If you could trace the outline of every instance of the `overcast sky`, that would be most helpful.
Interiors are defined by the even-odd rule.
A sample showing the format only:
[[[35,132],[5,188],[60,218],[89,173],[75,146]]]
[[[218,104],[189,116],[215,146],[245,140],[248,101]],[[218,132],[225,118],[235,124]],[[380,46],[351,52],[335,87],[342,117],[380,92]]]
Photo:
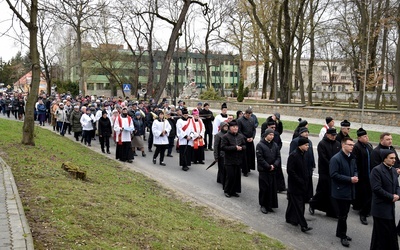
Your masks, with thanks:
[[[23,46],[20,42],[14,42],[14,40],[18,35],[14,31],[9,29],[11,27],[12,23],[11,24],[12,12],[8,6],[5,0],[0,0],[0,56],[4,63],[8,61],[14,56],[15,56],[18,51],[27,51],[27,48]],[[15,23],[14,29],[18,29],[20,24],[19,23]],[[13,38],[10,37],[15,37]]]

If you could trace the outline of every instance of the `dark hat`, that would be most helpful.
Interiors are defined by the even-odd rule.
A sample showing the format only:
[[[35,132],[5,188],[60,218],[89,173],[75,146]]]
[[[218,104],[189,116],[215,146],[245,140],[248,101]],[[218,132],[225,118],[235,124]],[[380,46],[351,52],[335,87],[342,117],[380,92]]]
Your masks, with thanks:
[[[366,135],[367,135],[367,131],[362,128],[359,128],[357,131],[357,136],[360,137]]]
[[[307,120],[303,120],[300,118],[298,119],[299,123],[298,127],[304,127],[308,124]]]
[[[304,132],[309,132],[308,128],[304,127],[301,127],[299,130],[299,135],[303,133]]]
[[[233,120],[230,122],[229,121],[229,126],[237,126],[238,125],[236,120],[235,119]]]
[[[325,133],[333,135],[337,135],[337,132],[335,128],[331,128],[327,129],[327,132]]]
[[[383,162],[383,158],[384,160],[389,154],[394,153],[396,153],[392,150],[388,149],[381,149],[380,152],[380,156]]]
[[[161,110],[158,110],[157,113],[157,115],[163,114],[165,113]]]
[[[188,114],[188,110],[185,108],[184,108],[181,110],[183,115]]]
[[[180,103],[184,101],[180,100],[177,102]]]
[[[347,120],[343,120],[340,125],[342,126],[340,127],[350,127],[351,125],[352,124],[348,121]]]
[[[107,114],[107,112],[108,111],[104,110],[102,111],[102,115]]]
[[[309,140],[306,138],[300,137],[302,138],[299,138],[298,142],[298,146],[301,146],[307,143],[309,143]]]
[[[203,103],[202,102],[198,102],[197,106],[198,105],[203,105]]]
[[[326,124],[330,123],[333,119],[332,117],[326,117],[325,121],[326,119]]]
[[[276,112],[275,114],[274,112],[275,117],[279,120],[280,120],[280,113]]]
[[[209,106],[209,103],[204,103],[203,107]]]
[[[225,103],[224,102],[221,106],[221,109],[227,108],[227,104]]]
[[[274,134],[274,130],[269,128],[270,129],[266,129],[266,130],[262,136],[264,138],[268,135],[272,133]]]
[[[136,111],[135,114],[135,116],[141,116],[141,113],[138,111]]]
[[[276,122],[274,120],[270,119],[268,119],[267,122],[267,126],[277,125],[276,124]]]

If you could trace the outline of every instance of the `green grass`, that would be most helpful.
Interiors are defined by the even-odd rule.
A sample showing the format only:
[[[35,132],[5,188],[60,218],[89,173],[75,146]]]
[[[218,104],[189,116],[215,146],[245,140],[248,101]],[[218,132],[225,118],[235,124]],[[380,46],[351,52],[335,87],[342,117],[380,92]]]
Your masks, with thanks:
[[[165,189],[154,181],[140,174],[125,169],[117,162],[94,152],[78,143],[39,127],[35,128],[35,136],[36,147],[20,145],[21,137],[22,123],[12,121],[2,120],[0,124],[0,154],[12,169],[29,223],[33,232],[35,249],[235,249],[286,249],[283,244],[251,230],[242,224],[217,216],[209,208],[181,200],[171,191]],[[82,181],[71,178],[60,166],[67,160],[87,171],[88,181]]]
[[[370,143],[378,144],[380,140],[380,136],[381,132],[369,131],[367,131]],[[285,130],[292,131],[294,131],[298,124],[298,122],[292,121],[282,121]],[[318,135],[322,126],[321,124],[310,124],[309,122],[308,127],[310,134],[317,135]],[[392,134],[393,141],[393,145],[399,146],[400,144],[400,135],[396,134]],[[354,139],[355,140],[357,140],[357,137],[356,132],[358,128],[356,129],[351,129],[350,132],[350,137]],[[337,128],[338,133],[340,128]]]

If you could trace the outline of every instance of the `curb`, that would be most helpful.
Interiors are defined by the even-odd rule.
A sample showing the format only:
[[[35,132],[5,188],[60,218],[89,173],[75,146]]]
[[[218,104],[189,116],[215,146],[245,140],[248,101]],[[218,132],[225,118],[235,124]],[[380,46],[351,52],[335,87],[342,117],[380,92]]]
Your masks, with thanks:
[[[34,248],[33,240],[30,228],[25,215],[23,207],[13,175],[11,169],[0,156],[0,165],[3,170],[3,176],[5,183],[6,188],[5,193],[7,212],[7,218],[8,216],[12,245],[12,249],[22,249],[33,250]]]

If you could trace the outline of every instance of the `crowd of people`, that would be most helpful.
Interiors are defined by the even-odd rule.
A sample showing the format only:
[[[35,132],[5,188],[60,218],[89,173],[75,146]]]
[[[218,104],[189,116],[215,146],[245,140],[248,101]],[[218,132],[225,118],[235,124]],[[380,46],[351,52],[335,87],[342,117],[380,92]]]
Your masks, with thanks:
[[[261,126],[261,141],[254,143],[259,122],[251,107],[243,111],[237,111],[236,116],[229,114],[227,104],[222,104],[220,114],[214,116],[209,104],[199,102],[196,108],[189,111],[184,102],[179,100],[177,106],[171,104],[164,98],[159,105],[153,101],[134,101],[127,98],[107,98],[79,97],[73,98],[69,95],[64,95],[59,98],[50,98],[41,94],[35,106],[35,118],[40,126],[51,125],[61,136],[72,133],[76,140],[90,147],[93,140],[98,136],[102,152],[110,154],[110,140],[115,143],[115,158],[123,162],[132,163],[137,152],[141,152],[142,157],[146,157],[146,152],[154,152],[151,162],[165,166],[164,157],[173,157],[172,152],[174,148],[179,154],[179,164],[183,171],[188,171],[192,164],[205,164],[205,151],[213,151],[214,164],[218,165],[217,182],[221,184],[226,198],[240,197],[242,176],[247,177],[251,171],[258,171],[260,211],[264,214],[272,213],[278,206],[278,193],[287,191],[287,207],[285,217],[287,223],[299,227],[303,233],[312,230],[305,218],[305,205],[309,203],[309,212],[313,215],[317,209],[338,220],[336,234],[343,246],[349,247],[352,239],[347,233],[347,217],[351,206],[359,211],[360,223],[367,225],[369,216],[373,217],[373,233],[371,239],[371,249],[399,249],[396,235],[400,235],[400,222],[396,227],[395,218],[395,202],[399,200],[400,194],[398,179],[400,172],[400,161],[396,151],[392,145],[392,137],[390,133],[381,133],[380,142],[375,148],[369,142],[368,133],[362,128],[357,129],[357,139],[353,140],[349,134],[351,123],[347,120],[341,121],[339,131],[335,128],[335,120],[331,117],[326,117],[326,123],[321,129],[319,136],[320,140],[317,146],[318,160],[316,164],[312,143],[309,137],[308,122],[301,118],[291,140],[287,165],[287,183],[283,174],[281,157],[283,125],[278,112],[268,117]],[[16,103],[21,98],[5,96],[1,100],[1,112],[9,117],[12,110],[16,120],[24,107]],[[319,178],[314,195],[313,172],[317,165]]]

